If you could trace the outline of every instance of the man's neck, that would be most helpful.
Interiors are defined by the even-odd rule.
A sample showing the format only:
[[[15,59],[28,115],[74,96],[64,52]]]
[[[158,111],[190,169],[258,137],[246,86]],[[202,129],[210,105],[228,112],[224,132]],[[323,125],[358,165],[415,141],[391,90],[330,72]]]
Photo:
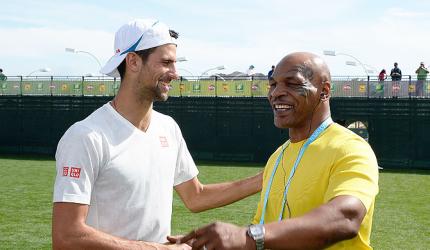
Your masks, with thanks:
[[[111,103],[113,107],[117,112],[131,123],[137,128],[145,132],[146,132],[150,124],[153,104],[152,99],[151,101],[147,100],[140,100],[136,94],[129,91],[125,89],[120,90]]]
[[[306,139],[310,137],[315,130],[328,118],[330,117],[330,113],[326,114],[317,116],[312,119],[312,124],[310,120],[302,126],[301,126],[297,128],[291,128],[289,129],[289,133],[290,141],[293,143],[299,142]]]

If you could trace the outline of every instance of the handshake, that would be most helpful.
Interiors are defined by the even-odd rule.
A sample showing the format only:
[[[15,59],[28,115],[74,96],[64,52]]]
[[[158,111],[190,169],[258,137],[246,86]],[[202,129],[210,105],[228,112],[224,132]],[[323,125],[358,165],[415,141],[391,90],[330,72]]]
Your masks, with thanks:
[[[195,230],[184,236],[167,236],[169,250],[170,249],[186,249],[201,250],[224,249],[256,249],[256,242],[249,236],[247,227],[241,227],[231,224],[219,222],[216,222]]]

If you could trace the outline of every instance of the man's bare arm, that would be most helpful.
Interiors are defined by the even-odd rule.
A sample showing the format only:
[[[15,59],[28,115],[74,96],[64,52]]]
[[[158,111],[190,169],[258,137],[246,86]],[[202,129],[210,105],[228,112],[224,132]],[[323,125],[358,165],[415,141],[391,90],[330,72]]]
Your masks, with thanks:
[[[270,249],[321,249],[329,246],[337,242],[353,238],[358,234],[362,221],[366,213],[366,208],[359,199],[352,196],[338,196],[329,202],[315,209],[301,217],[270,223],[265,225],[266,232],[265,239],[265,246]]]
[[[264,244],[265,248],[270,249],[322,249],[340,241],[351,239],[357,235],[362,221],[366,213],[366,209],[359,199],[352,196],[339,196],[327,203],[311,211],[303,216],[291,219],[285,219],[279,222],[274,222],[264,225],[265,229]],[[209,249],[255,249],[255,242],[246,234],[247,228],[225,223],[216,222],[193,231],[179,240],[185,242],[195,239],[192,244],[194,250],[199,250],[205,246]]]
[[[248,178],[236,181],[205,185],[200,182],[197,177],[176,186],[175,189],[183,201],[187,208],[194,212],[199,212],[210,209],[227,205],[261,191],[262,183],[262,171],[258,174]]]
[[[52,245],[53,249],[189,249],[184,245],[171,245],[169,246],[157,243],[138,241],[134,241],[110,235],[106,233],[97,230],[85,224],[85,222],[88,212],[88,205],[83,204],[56,202],[53,207],[52,234]]]

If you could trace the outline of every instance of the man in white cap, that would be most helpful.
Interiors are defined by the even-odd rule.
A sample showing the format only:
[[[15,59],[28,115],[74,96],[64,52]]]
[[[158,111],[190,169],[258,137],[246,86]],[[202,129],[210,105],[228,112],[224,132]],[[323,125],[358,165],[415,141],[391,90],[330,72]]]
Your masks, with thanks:
[[[201,184],[197,177],[198,171],[176,122],[170,117],[153,110],[153,100],[167,100],[170,81],[178,77],[175,67],[176,57],[176,39],[179,35],[158,20],[136,20],[121,27],[117,32],[115,38],[115,54],[107,63],[101,72],[114,77],[121,77],[121,86],[117,95],[111,102],[107,103],[82,121],[76,123],[64,134],[59,143],[56,155],[57,176],[55,180],[52,231],[53,249],[189,249],[187,244],[163,244],[170,233],[173,187],[186,205],[193,213],[229,204],[255,193],[261,189],[262,178],[261,174],[239,181],[205,185]]]

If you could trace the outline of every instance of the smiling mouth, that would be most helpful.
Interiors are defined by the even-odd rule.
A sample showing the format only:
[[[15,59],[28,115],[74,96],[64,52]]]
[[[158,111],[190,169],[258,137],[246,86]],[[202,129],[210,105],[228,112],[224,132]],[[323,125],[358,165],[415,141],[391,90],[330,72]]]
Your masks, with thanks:
[[[157,84],[159,85],[164,92],[168,92],[170,88],[169,87],[170,81],[160,80],[162,79],[160,79]]]
[[[284,104],[277,104],[273,105],[274,112],[275,111],[280,112],[284,111],[288,111],[294,108],[293,107],[292,105]]]

